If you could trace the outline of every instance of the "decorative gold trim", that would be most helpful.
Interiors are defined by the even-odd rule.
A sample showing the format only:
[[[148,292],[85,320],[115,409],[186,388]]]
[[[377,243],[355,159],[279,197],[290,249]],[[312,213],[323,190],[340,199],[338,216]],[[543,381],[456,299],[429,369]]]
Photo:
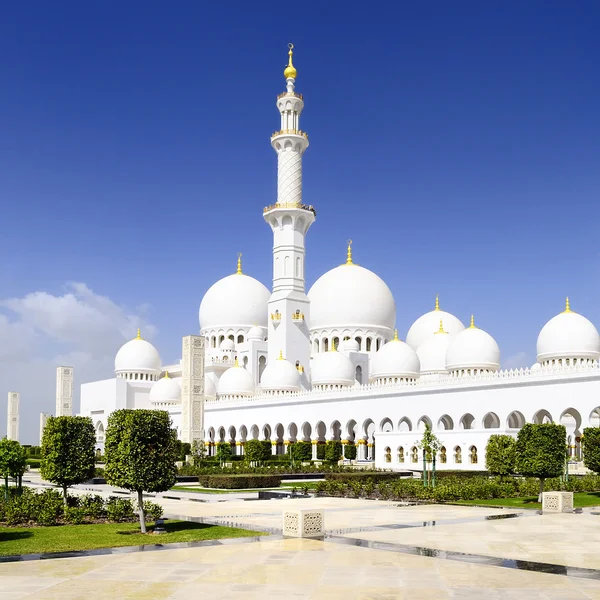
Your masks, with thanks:
[[[135,339],[140,340],[142,340],[140,328],[138,328],[137,331],[137,335]]]
[[[238,254],[237,265],[237,269],[236,274],[240,274],[239,275],[243,274],[242,269],[242,264],[241,257],[242,259],[242,254],[240,251]]]
[[[470,323],[470,324],[469,328],[472,329],[478,328],[475,325],[474,319],[474,315],[472,313]]]
[[[288,60],[288,64],[284,71],[284,77],[287,79],[291,78],[296,80],[297,75],[297,71],[292,62],[294,44],[290,43],[288,45],[289,50],[288,53],[289,58]]]
[[[569,297],[566,297],[565,310],[563,311],[563,315],[565,313],[571,313]]]
[[[443,326],[443,320],[440,320],[439,330],[434,334],[448,334],[448,332],[444,331]]]
[[[275,131],[271,136],[271,140],[278,136],[283,135],[297,135],[303,137],[308,140],[308,136],[307,132],[301,130],[293,129],[281,129],[283,130]]]
[[[439,311],[440,309],[439,298],[439,294],[437,294],[436,297],[435,303],[435,307],[434,309],[435,311]]]
[[[353,243],[351,239],[348,239],[347,244],[347,259],[345,264],[348,265],[352,265],[354,264],[352,258],[352,247],[351,249],[352,243]]]

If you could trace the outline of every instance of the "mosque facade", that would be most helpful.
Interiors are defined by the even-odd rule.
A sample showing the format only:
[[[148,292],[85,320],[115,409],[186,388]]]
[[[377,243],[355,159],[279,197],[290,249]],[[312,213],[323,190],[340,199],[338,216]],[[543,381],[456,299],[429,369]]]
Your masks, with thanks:
[[[81,414],[92,417],[96,426],[98,448],[102,448],[108,415],[118,408],[157,408],[168,410],[182,440],[204,439],[212,453],[218,442],[231,442],[236,454],[242,454],[247,439],[271,440],[274,454],[282,454],[296,441],[311,441],[315,460],[318,445],[332,439],[356,444],[358,462],[372,462],[379,468],[403,470],[420,468],[423,457],[417,445],[425,428],[430,426],[443,445],[437,458],[438,469],[485,469],[485,446],[490,435],[503,433],[515,436],[525,422],[559,422],[566,425],[571,459],[578,460],[583,427],[600,425],[600,335],[590,320],[570,309],[568,298],[564,309],[543,327],[537,341],[537,362],[528,369],[501,370],[500,350],[494,338],[476,324],[472,316],[468,325],[442,308],[437,298],[432,310],[416,319],[402,342],[395,329],[396,305],[390,289],[378,275],[354,262],[350,241],[345,262],[321,276],[307,292],[305,285],[305,239],[316,218],[316,208],[303,202],[302,189],[302,158],[309,145],[308,135],[299,126],[305,100],[295,89],[297,76],[290,44],[285,91],[276,98],[281,127],[270,138],[278,163],[277,202],[264,208],[263,216],[273,235],[273,278],[271,290],[243,271],[240,255],[236,272],[216,282],[206,293],[199,307],[200,335],[183,337],[182,360],[172,365],[162,364],[158,350],[139,335],[119,349],[115,359],[115,377],[81,385]]]

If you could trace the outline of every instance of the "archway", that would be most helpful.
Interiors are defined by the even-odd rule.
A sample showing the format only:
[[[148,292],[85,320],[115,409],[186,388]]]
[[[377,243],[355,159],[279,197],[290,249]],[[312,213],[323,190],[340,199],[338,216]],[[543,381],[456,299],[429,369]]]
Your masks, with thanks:
[[[427,426],[430,428],[432,427],[432,423],[430,418],[427,416],[422,416],[419,420],[417,424],[417,430],[420,432],[426,431],[425,430]]]
[[[336,420],[331,423],[329,430],[330,432],[330,439],[333,440],[337,441],[341,441],[341,425],[339,421]]]
[[[579,461],[581,458],[581,440],[582,434],[581,429],[582,419],[580,414],[576,409],[568,408],[561,413],[559,423],[565,426],[567,436],[571,438],[568,444],[568,455],[570,459]]]
[[[600,427],[600,407],[595,407],[591,412],[589,416],[589,425],[592,427]]]
[[[398,423],[398,431],[403,432],[407,432],[412,431],[412,425],[411,420],[407,417],[402,417]]]
[[[264,425],[262,429],[263,435],[263,440],[268,441],[266,440],[271,440],[271,427],[267,424],[268,425]]]
[[[315,427],[315,439],[319,442],[325,442],[326,440],[326,436],[327,428],[324,422],[322,421],[318,421]]]
[[[454,428],[454,424],[453,419],[448,415],[446,414],[439,418],[438,424],[437,426],[439,430],[453,430]]]
[[[257,425],[255,424],[251,426],[251,435],[252,439],[259,439],[259,429]]]
[[[512,429],[518,429],[522,428],[525,423],[525,418],[523,414],[519,411],[514,411],[509,414],[506,421],[507,428]]]
[[[99,443],[103,443],[104,441],[104,434],[105,432],[104,427],[101,421],[99,421],[96,426],[96,442]]]
[[[533,417],[532,422],[536,424],[550,423],[554,422],[552,416],[546,409],[541,409],[535,413]]]
[[[247,440],[247,429],[245,425],[242,425],[240,428],[239,433],[240,441],[242,442],[246,442]]]
[[[310,442],[311,440],[312,427],[311,427],[310,423],[306,422],[304,422],[301,429],[302,433],[302,440],[306,442]]]
[[[380,423],[379,430],[382,432],[392,432],[393,430],[393,424],[391,420],[392,419],[385,417]]]
[[[225,429],[224,427],[220,427],[218,431],[218,437],[219,443],[227,441],[225,439],[226,434]]]
[[[297,441],[298,428],[296,424],[292,422],[288,426],[288,441],[295,442]]]
[[[467,430],[473,429],[474,420],[475,420],[473,415],[469,413],[467,413],[461,417],[459,427],[460,429]]]
[[[345,431],[345,436],[347,440],[351,442],[355,442],[356,436],[356,422],[355,420],[351,420],[346,424]]]
[[[483,428],[488,429],[494,429],[500,427],[500,420],[498,416],[493,412],[489,412],[484,416],[483,421]]]

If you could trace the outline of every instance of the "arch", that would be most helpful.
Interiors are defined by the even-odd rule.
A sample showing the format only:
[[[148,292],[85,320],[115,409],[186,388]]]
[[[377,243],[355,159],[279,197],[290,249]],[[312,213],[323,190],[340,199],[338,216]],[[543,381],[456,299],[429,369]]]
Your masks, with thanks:
[[[302,433],[302,440],[305,441],[311,441],[312,426],[308,422],[304,422],[302,425],[301,429]]]
[[[535,413],[533,417],[532,422],[536,424],[548,423],[552,423],[553,421],[552,415],[545,409],[540,409]]]
[[[248,356],[244,356],[243,359],[243,367],[246,368],[248,364],[249,358],[248,360]]]
[[[329,348],[329,344],[327,336],[322,339],[322,351],[324,352],[328,352]]]
[[[361,384],[363,383],[362,376],[362,367],[359,365],[356,366],[355,374],[355,378],[358,383]]]
[[[445,446],[442,446],[440,449],[440,463],[442,464],[446,464],[447,462],[447,451]]]
[[[393,430],[393,424],[391,420],[392,419],[385,417],[380,423],[379,430],[382,432],[392,432]]]
[[[496,413],[492,412],[488,412],[484,417],[482,421],[483,428],[488,429],[495,429],[500,427],[500,420]]]
[[[314,434],[312,434],[316,437],[313,439],[317,439],[320,443],[326,441],[326,436],[327,428],[324,422],[322,421],[318,421],[315,427]]]
[[[105,432],[104,427],[101,421],[97,421],[99,422],[96,425],[96,441],[100,443],[104,442],[104,434]]]
[[[366,351],[369,352],[371,351],[372,343],[372,339],[371,337],[367,337],[366,340]]]
[[[375,425],[372,419],[369,418],[364,421],[362,426],[362,430],[363,434],[366,439],[372,439],[374,431],[375,431]]]
[[[579,460],[581,456],[581,441],[582,433],[581,428],[582,422],[582,418],[579,412],[575,409],[571,407],[564,410],[560,416],[559,423],[565,426],[567,437],[569,438],[567,451],[569,458]]]
[[[267,424],[265,425],[264,425],[262,429],[263,435],[263,440],[270,440],[271,438],[271,427]]]
[[[237,343],[240,344],[244,342],[244,336],[241,334],[237,336]]]
[[[341,440],[341,425],[339,421],[336,420],[331,423],[330,428],[330,434],[331,438],[329,439],[339,441]]]
[[[404,449],[401,445],[397,450],[397,458],[399,463],[404,463],[405,461]]]
[[[454,451],[454,460],[455,464],[461,464],[462,462],[462,450],[460,446],[455,446]]]
[[[438,429],[443,430],[453,430],[454,428],[454,424],[453,420],[449,415],[445,414],[439,419],[437,426]]]
[[[234,426],[230,426],[228,431],[229,437],[229,441],[231,441],[235,442],[236,440],[236,429]]]
[[[283,442],[284,440],[284,435],[285,431],[284,426],[280,423],[279,423],[274,427],[273,431],[275,435],[275,440],[279,442]]]
[[[589,419],[589,425],[593,427],[600,427],[600,406],[595,408],[590,412]]]
[[[351,419],[346,425],[345,430],[345,438],[351,442],[354,442],[356,438],[356,424],[357,424],[355,420]]]
[[[332,338],[332,349],[339,350],[339,337],[336,336]]]
[[[242,442],[246,442],[248,433],[245,425],[242,425],[239,430],[239,435],[241,443]]]
[[[412,431],[413,429],[411,420],[407,417],[405,416],[400,419],[398,423],[398,431],[404,432],[405,431]]]
[[[414,445],[411,449],[411,463],[418,463],[419,458],[418,455],[418,448],[415,446]]]
[[[225,428],[221,426],[218,430],[218,441],[221,442],[219,443],[227,441],[225,439],[226,431],[225,433]]]
[[[386,447],[384,450],[385,460],[386,463],[391,463],[392,460],[391,455],[391,449],[390,447]]]
[[[467,413],[462,416],[460,420],[459,427],[460,429],[467,430],[474,429],[474,427],[473,427],[475,419],[473,415],[469,413]]]
[[[430,429],[432,425],[431,419],[427,416],[425,415],[421,417],[417,423],[417,430],[421,432],[425,431],[427,425]]]
[[[287,436],[288,434],[288,440],[293,442],[297,441],[298,428],[296,424],[293,422],[288,425]]]
[[[473,445],[469,448],[469,455],[470,463],[473,464],[477,464],[478,462],[478,456],[477,447]]]
[[[358,337],[355,337],[355,341],[358,343],[359,347],[359,351],[361,351],[363,350],[362,345],[362,338],[360,336],[356,336]]]
[[[208,430],[208,437],[211,442],[214,442],[215,440],[215,429],[212,427],[211,426]]]
[[[523,414],[519,411],[512,411],[507,418],[506,424],[507,428],[512,429],[520,429],[526,423],[525,418]]]
[[[319,339],[315,339],[314,342],[314,349],[315,353],[319,353],[320,351],[320,343]]]
[[[262,378],[262,375],[266,367],[266,357],[263,355],[259,357],[258,365],[259,367],[259,374],[258,372],[259,378],[258,376],[259,382],[260,382]]]

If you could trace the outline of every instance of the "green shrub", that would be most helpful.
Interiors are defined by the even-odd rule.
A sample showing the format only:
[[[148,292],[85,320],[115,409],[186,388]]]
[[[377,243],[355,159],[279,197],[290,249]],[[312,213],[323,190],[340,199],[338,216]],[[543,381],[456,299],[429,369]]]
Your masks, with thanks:
[[[486,446],[486,467],[491,474],[501,476],[511,474],[515,472],[515,453],[516,441],[511,435],[491,435]]]
[[[344,453],[345,460],[346,459],[351,460],[355,460],[357,455],[357,448],[355,444],[350,443],[345,446]]]
[[[106,512],[108,520],[115,522],[126,522],[133,521],[135,518],[133,503],[129,498],[124,498],[110,497],[106,503]]]
[[[342,445],[341,441],[334,440],[330,440],[326,442],[325,449],[325,453],[324,458],[329,461],[334,462],[339,461],[342,456]]]
[[[281,483],[281,477],[278,475],[202,475],[198,479],[201,486],[209,488],[228,489],[268,488],[273,487],[279,487]]]
[[[41,466],[41,458],[27,458],[27,465],[32,469],[39,469]]]
[[[299,441],[289,446],[289,450],[294,459],[298,461],[310,461],[312,457],[312,446],[311,442]]]
[[[144,511],[146,518],[150,520],[155,522],[163,516],[164,511],[162,506],[156,503],[149,501],[144,501]]]
[[[366,482],[367,480],[371,480],[375,482],[384,481],[390,481],[400,479],[400,474],[391,472],[355,471],[351,472],[335,473],[333,472],[325,474],[325,479],[329,481],[337,481],[347,483],[351,481],[357,481]]]
[[[587,468],[596,473],[600,473],[600,427],[588,427],[583,429],[583,453],[584,463]]]
[[[35,495],[34,506],[35,504],[35,514],[33,518],[38,524],[46,526],[56,525],[64,517],[65,501],[64,496],[60,494],[57,490],[51,489],[47,489],[42,492]]]
[[[80,507],[72,507],[68,506],[64,508],[64,517],[66,522],[70,524],[76,525],[81,524],[85,521],[86,513],[84,509]]]
[[[87,494],[80,497],[80,505],[86,517],[92,520],[98,520],[106,516],[105,503],[103,496]]]
[[[317,447],[317,459],[320,460],[325,460],[326,448],[326,444],[318,444]]]

